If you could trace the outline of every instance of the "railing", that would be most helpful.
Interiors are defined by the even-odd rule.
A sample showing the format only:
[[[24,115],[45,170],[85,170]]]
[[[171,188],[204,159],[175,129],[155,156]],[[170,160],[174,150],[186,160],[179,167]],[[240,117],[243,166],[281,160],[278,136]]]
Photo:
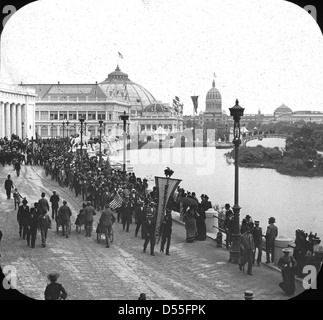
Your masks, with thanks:
[[[227,238],[227,231],[217,226],[213,225],[213,227],[220,231],[222,233],[226,235]],[[228,250],[229,246],[229,243],[226,241],[222,241],[222,246],[225,246]],[[266,252],[266,248],[265,241],[262,241],[262,251]],[[215,215],[213,215],[213,217],[224,222],[226,220]],[[294,248],[295,248],[295,246],[289,245],[287,246]],[[265,238],[266,238],[266,235],[262,234],[262,237]],[[217,240],[215,239],[213,240],[217,242]]]

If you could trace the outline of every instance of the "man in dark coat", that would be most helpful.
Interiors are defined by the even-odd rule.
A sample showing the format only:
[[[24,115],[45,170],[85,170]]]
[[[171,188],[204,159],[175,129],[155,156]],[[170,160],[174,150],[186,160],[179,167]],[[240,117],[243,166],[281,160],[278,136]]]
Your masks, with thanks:
[[[91,237],[91,235],[93,227],[93,216],[97,214],[96,213],[94,209],[91,205],[91,202],[89,201],[88,200],[87,205],[84,209],[85,221],[85,226],[86,234],[85,236]]]
[[[38,209],[40,214],[46,214],[49,210],[49,204],[46,198],[45,199],[45,195],[44,191],[41,195],[41,198],[38,202]]]
[[[20,160],[18,158],[14,164],[14,167],[16,171],[17,177],[19,177],[21,168]]]
[[[50,200],[52,208],[52,219],[55,219],[58,211],[59,203],[60,199],[58,195],[57,195],[55,190],[54,189],[52,196],[51,194]]]
[[[11,177],[12,176],[8,175],[4,185],[6,191],[7,199],[10,199],[11,195],[11,190],[14,189],[13,183],[11,179]]]
[[[42,242],[42,246],[46,248],[46,244],[48,229],[51,228],[51,220],[49,216],[46,212],[42,211],[41,210],[38,219],[38,226],[40,230],[41,234]],[[39,207],[39,204],[38,205]]]
[[[67,206],[67,202],[65,199],[63,202],[63,205],[59,208],[58,213],[58,218],[62,226],[62,233],[63,237],[65,234],[67,239],[68,237],[70,222],[70,218],[72,214],[71,210],[69,206]]]
[[[242,268],[248,261],[248,272],[247,270],[248,275],[252,275],[252,271],[253,257],[255,249],[253,237],[251,233],[249,232],[251,231],[249,226],[246,227],[246,231],[245,233],[241,235],[240,252],[241,253],[239,265],[240,270],[242,270]]]
[[[34,208],[30,208],[27,221],[28,221],[27,230],[27,244],[28,246],[31,245],[31,248],[35,248],[35,243],[37,234],[38,222],[38,214],[36,206],[37,208],[38,203],[34,203]],[[30,242],[31,239],[31,244]]]
[[[141,235],[142,239],[144,239],[144,235],[143,224],[146,218],[147,211],[143,201],[139,199],[138,202],[138,203],[135,208],[135,219],[136,223],[135,236],[137,237],[140,228],[141,226]]]
[[[105,205],[106,208],[102,212],[99,222],[100,231],[105,234],[106,240],[106,246],[108,249],[110,245],[109,240],[109,235],[111,232],[111,230],[112,226],[116,219],[112,210],[110,209],[108,204]]]
[[[129,227],[131,222],[132,224],[132,214],[134,210],[134,205],[129,201],[129,197],[126,197],[125,202],[122,209],[122,218],[123,230],[127,229],[126,230],[126,232],[129,232]]]
[[[148,212],[146,221],[144,223],[145,236],[145,240],[143,250],[143,252],[145,252],[149,242],[150,242],[150,254],[154,256],[155,236],[155,229],[154,218],[153,214],[149,213]]]
[[[29,206],[27,206],[28,201],[25,199],[23,199],[22,204],[19,208],[17,214],[17,220],[19,224],[19,234],[21,238],[21,235],[23,239],[26,239],[28,224]]]
[[[258,249],[257,261],[257,265],[260,266],[261,259],[262,255],[262,229],[263,228],[259,227],[259,221],[257,220],[254,221],[255,225],[253,229],[252,228],[252,233],[254,241],[255,247],[255,251],[253,257],[253,264],[255,260],[255,257],[256,249]]]
[[[166,255],[169,255],[169,251],[171,239],[172,229],[172,220],[171,211],[170,209],[166,209],[166,213],[163,219],[163,221],[161,227],[161,232],[162,236],[160,252],[164,252],[164,247],[166,242],[167,242],[166,247]]]

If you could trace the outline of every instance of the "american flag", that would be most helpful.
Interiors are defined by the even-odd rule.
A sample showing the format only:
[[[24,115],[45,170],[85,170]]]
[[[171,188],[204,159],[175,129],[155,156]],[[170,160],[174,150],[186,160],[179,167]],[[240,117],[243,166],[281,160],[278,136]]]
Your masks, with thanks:
[[[119,194],[117,192],[116,195],[113,200],[109,203],[109,207],[113,210],[117,209],[117,208],[121,207],[123,200]]]

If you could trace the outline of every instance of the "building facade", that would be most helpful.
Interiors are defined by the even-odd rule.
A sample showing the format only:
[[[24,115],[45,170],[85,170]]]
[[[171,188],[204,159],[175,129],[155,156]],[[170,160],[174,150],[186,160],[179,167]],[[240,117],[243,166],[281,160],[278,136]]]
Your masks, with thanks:
[[[24,88],[20,86],[5,84],[0,84],[0,138],[6,137],[10,139],[11,135],[14,134],[22,138],[29,138],[35,137],[35,107],[36,93],[34,89]]]
[[[129,79],[128,75],[120,70],[119,65],[104,81],[99,83],[85,84],[22,84],[23,87],[31,87],[35,89],[38,96],[36,100],[35,121],[35,129],[39,137],[61,137],[77,133],[80,133],[80,117],[85,119],[83,131],[85,135],[92,136],[99,136],[100,119],[103,121],[103,127],[102,134],[109,135],[119,136],[123,134],[123,123],[119,116],[125,112],[130,115],[127,129],[129,134],[137,134],[155,125],[156,121],[164,126],[169,125],[176,129],[182,121],[179,115],[169,119],[169,115],[164,114],[160,114],[161,118],[159,120],[144,112],[147,107],[152,105],[156,100],[152,94],[145,88]]]

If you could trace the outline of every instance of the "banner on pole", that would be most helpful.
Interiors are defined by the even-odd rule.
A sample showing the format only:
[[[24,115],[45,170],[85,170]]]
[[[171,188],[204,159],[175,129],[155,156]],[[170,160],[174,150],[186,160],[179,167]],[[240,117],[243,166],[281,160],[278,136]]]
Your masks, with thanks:
[[[162,221],[166,211],[167,204],[169,200],[170,196],[172,196],[175,190],[182,180],[178,179],[174,179],[167,177],[156,177],[155,175],[155,180],[158,196],[158,205],[156,213],[155,222],[155,237],[159,240],[155,243],[159,243],[160,233],[160,229]]]

